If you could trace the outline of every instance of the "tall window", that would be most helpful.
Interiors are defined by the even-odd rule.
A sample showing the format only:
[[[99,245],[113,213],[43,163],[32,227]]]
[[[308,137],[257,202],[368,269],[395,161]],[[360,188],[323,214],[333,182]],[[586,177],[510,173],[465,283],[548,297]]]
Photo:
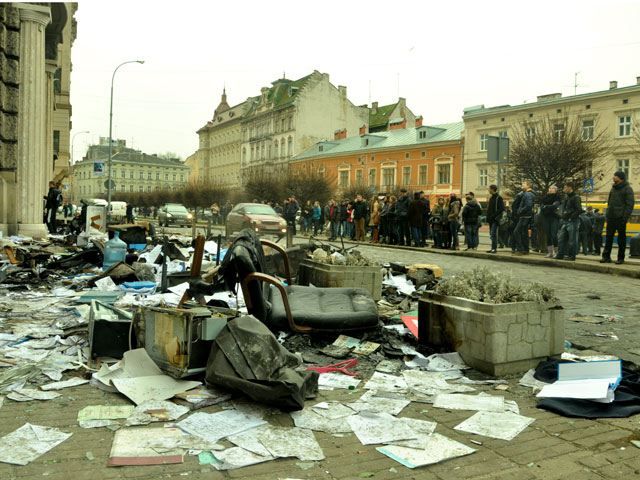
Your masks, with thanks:
[[[419,168],[419,180],[418,182],[420,186],[424,186],[428,184],[428,172],[427,165],[420,165]]]
[[[370,169],[369,168],[368,179],[369,186],[375,186],[376,182],[376,169],[374,168]]]
[[[450,184],[451,182],[451,165],[449,164],[441,164],[439,165],[438,166],[438,184]]]
[[[533,138],[535,135],[535,127],[533,126],[529,126],[525,127],[525,136],[529,138]]]
[[[359,186],[363,185],[363,170],[361,169],[357,169],[356,172],[356,185]]]
[[[411,167],[409,166],[405,166],[403,167],[402,176],[402,181],[403,185],[410,185],[411,181]]]
[[[285,157],[285,144],[284,137],[281,141],[280,148],[280,157]],[[284,120],[283,121],[284,123]]]
[[[583,120],[582,125],[582,139],[586,141],[589,140],[593,140],[594,136],[594,120]]]
[[[183,182],[184,182],[184,174],[180,174],[180,181]]]
[[[483,134],[480,134],[480,151],[485,151],[487,150],[487,146],[488,134]]]
[[[288,129],[291,130],[293,129],[293,118],[291,115],[288,119]]]
[[[383,187],[393,187],[395,183],[395,168],[391,167],[381,168],[381,178]]]
[[[149,172],[147,174],[147,180],[151,180],[152,178],[152,174],[153,173]]]
[[[144,189],[144,188],[141,184],[139,187],[139,192],[142,193],[143,193]]]
[[[147,191],[149,194],[152,190],[152,187],[150,186],[151,185],[147,186]]]
[[[123,170],[121,172],[121,178],[126,178],[126,172],[127,171]]]
[[[291,157],[293,153],[293,144],[292,137],[288,137],[287,146],[287,156]],[[291,116],[290,119],[291,121]]]
[[[173,178],[174,183],[176,180],[176,174],[174,173],[172,176]]]
[[[339,173],[339,186],[343,188],[348,187],[349,185],[349,170],[340,170]]]
[[[139,174],[139,179],[141,179],[141,181],[144,177],[144,175],[142,171],[140,171]]]
[[[632,124],[630,115],[624,115],[618,117],[618,136],[622,137],[626,137],[631,135],[631,128]]]
[[[243,163],[246,162],[246,147],[243,147],[242,150],[242,161]]]
[[[158,172],[156,172],[156,180],[160,180],[160,173]]]
[[[134,186],[132,185],[129,186],[129,190],[132,194],[134,190]]]
[[[630,163],[629,159],[621,159],[617,160],[617,170],[622,171],[625,173],[627,180],[629,180],[630,168]]]
[[[503,130],[499,132],[498,135],[501,138],[506,138],[508,137],[508,133],[507,130]]]
[[[479,171],[479,186],[484,186],[485,188],[488,184],[488,169],[484,168],[480,168]]]
[[[165,173],[165,181],[168,181],[169,177],[168,173]]]
[[[283,119],[285,118],[281,119],[281,131],[284,132],[285,130],[285,119]]]
[[[134,172],[132,169],[130,172],[130,179],[133,179],[134,177]]]
[[[53,133],[53,152],[58,155],[60,144],[60,131],[58,130],[54,130]]]
[[[279,151],[279,145],[278,140],[275,140],[274,146],[275,152],[275,156],[278,157]]]
[[[554,136],[555,140],[559,143],[563,140],[565,131],[565,127],[564,123],[557,123],[553,125]]]

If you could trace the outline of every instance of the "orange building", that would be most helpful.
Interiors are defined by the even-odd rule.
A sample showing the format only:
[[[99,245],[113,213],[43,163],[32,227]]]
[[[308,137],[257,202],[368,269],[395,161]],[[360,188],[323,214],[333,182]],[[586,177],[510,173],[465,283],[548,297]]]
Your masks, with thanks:
[[[293,172],[325,175],[337,193],[361,186],[364,194],[370,195],[379,192],[393,192],[405,187],[409,192],[424,191],[432,198],[451,193],[461,194],[463,145],[462,134],[464,127],[463,122],[429,126],[422,126],[421,118],[417,118],[415,128],[406,128],[401,121],[395,129],[367,134],[366,127],[361,128],[359,136],[346,137],[346,131],[336,131],[334,140],[320,142],[293,158],[290,166]]]

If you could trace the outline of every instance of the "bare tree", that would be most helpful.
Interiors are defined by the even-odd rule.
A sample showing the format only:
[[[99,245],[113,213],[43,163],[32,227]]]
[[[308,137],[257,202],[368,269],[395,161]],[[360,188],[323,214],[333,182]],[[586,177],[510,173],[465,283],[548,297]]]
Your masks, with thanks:
[[[510,156],[504,172],[505,187],[513,193],[519,191],[522,180],[532,181],[533,191],[546,192],[551,185],[562,185],[566,179],[573,179],[574,183],[581,185],[584,180],[602,175],[604,167],[604,161],[611,148],[605,129],[599,129],[595,121],[592,129],[584,129],[579,120],[571,118],[553,118],[547,117],[537,122],[524,122],[514,126],[510,139]]]

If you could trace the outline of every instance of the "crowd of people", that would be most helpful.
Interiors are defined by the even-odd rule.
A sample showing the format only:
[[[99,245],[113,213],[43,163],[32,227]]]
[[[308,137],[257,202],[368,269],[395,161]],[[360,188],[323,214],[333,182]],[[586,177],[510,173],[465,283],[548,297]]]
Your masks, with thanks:
[[[463,200],[454,193],[437,198],[434,206],[425,192],[414,192],[412,196],[403,188],[398,196],[380,193],[368,199],[359,193],[354,199],[330,200],[323,206],[317,201],[308,201],[302,205],[292,196],[286,199],[283,206],[274,203],[274,209],[285,218],[293,234],[313,235],[326,234],[330,241],[342,237],[356,241],[395,245],[459,250],[461,235],[466,250],[477,250],[479,243],[479,230],[483,223],[488,223],[491,246],[487,253],[497,253],[499,248],[510,248],[513,255],[527,255],[532,250],[544,253],[546,258],[575,260],[577,255],[602,255],[601,263],[610,263],[614,238],[617,233],[619,245],[617,263],[624,263],[626,240],[626,225],[633,211],[634,194],[623,172],[615,172],[606,215],[591,206],[584,208],[572,180],[565,181],[561,193],[557,186],[551,186],[546,194],[534,194],[530,181],[523,181],[521,190],[507,203],[500,194],[496,185],[489,185],[488,198],[484,210],[473,192],[466,193]],[[605,221],[607,225],[605,246],[602,242]]]

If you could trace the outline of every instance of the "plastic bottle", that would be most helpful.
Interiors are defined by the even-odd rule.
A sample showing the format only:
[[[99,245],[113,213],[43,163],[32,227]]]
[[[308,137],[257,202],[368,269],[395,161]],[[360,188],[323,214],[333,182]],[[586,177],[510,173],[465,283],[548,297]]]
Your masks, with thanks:
[[[107,270],[113,265],[119,262],[124,262],[126,257],[127,249],[127,244],[119,238],[119,232],[115,230],[113,238],[106,242],[104,250],[103,270]]]

